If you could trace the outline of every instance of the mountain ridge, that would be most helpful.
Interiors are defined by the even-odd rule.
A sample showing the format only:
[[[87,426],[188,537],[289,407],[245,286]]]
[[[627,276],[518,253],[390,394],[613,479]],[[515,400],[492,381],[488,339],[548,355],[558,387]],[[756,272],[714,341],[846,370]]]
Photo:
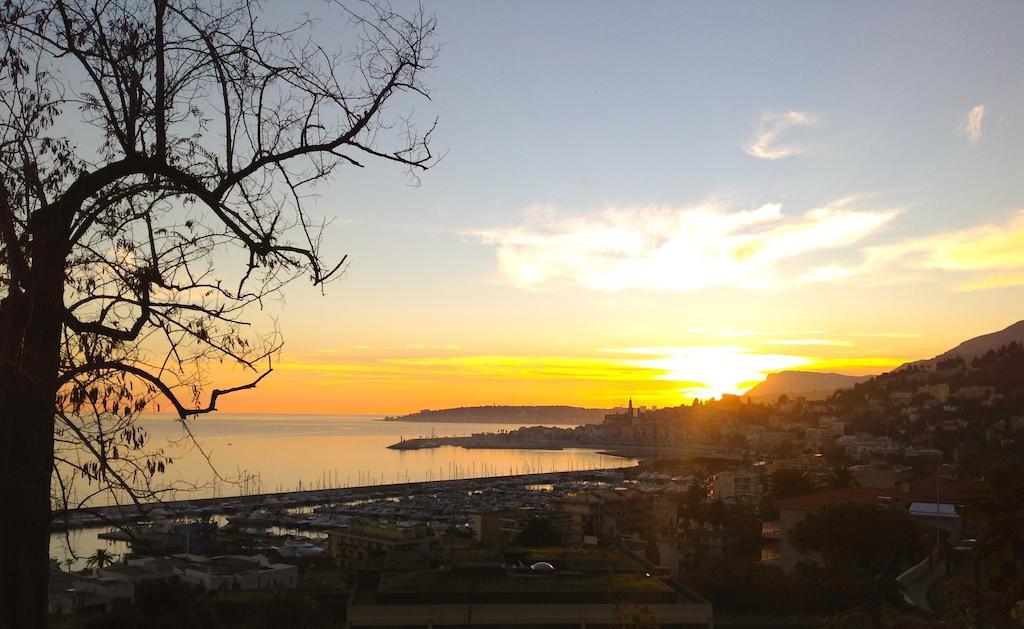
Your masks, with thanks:
[[[841,388],[850,388],[856,384],[869,380],[875,376],[858,377],[828,372],[796,371],[780,371],[768,375],[765,381],[748,390],[744,395],[755,401],[775,400],[782,395],[797,396],[809,399],[823,399]],[[942,362],[950,359],[961,358],[968,361],[1014,342],[1024,343],[1024,320],[1020,320],[1001,330],[973,337],[961,342],[953,348],[931,358],[908,362],[891,371],[895,372],[914,367],[933,367]]]
[[[914,366],[933,366],[942,361],[960,357],[966,360],[970,360],[989,351],[998,349],[1013,342],[1019,342],[1024,344],[1024,320],[1020,320],[998,331],[980,335],[969,339],[962,342],[955,347],[932,358],[909,362],[897,368],[899,370]]]
[[[743,395],[756,401],[769,399],[773,400],[782,395],[803,397],[809,399],[823,399],[838,389],[851,387],[860,382],[868,380],[871,376],[853,376],[829,372],[801,371],[788,370],[768,374],[765,380],[747,391]]]
[[[424,409],[420,411],[400,416],[386,418],[386,421],[437,422],[520,423],[535,422],[557,424],[581,424],[600,423],[612,409],[587,408],[564,405],[491,405],[489,406],[469,406],[441,409]]]

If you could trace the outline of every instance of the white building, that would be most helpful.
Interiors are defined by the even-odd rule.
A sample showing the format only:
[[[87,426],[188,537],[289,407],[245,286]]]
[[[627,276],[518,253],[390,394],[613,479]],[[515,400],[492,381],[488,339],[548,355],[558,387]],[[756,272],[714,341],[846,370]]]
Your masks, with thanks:
[[[759,504],[764,492],[763,474],[760,467],[754,469],[732,470],[720,472],[712,478],[712,498],[731,504]]]
[[[298,567],[290,564],[271,564],[264,555],[248,556],[224,556],[207,558],[202,556],[186,555],[180,557],[175,567],[175,572],[183,581],[201,586],[208,590],[250,590],[293,589],[297,587],[298,577]]]
[[[875,456],[882,457],[899,453],[900,449],[893,444],[891,438],[884,436],[877,436],[862,434],[856,435],[843,435],[837,439],[836,443],[846,449],[847,453],[852,457],[859,460],[866,460]]]
[[[819,419],[819,427],[828,434],[837,438],[843,436],[845,432],[845,423],[834,416],[824,416]]]

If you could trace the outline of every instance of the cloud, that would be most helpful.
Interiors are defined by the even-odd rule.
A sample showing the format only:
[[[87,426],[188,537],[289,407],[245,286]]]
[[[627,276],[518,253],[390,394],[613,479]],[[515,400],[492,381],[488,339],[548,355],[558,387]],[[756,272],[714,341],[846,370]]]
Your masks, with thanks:
[[[1024,286],[1024,270],[1022,272],[991,276],[959,283],[952,288],[956,291],[962,292],[995,289],[1017,286]]]
[[[847,335],[857,337],[867,337],[888,338],[899,339],[920,338],[924,336],[922,333],[910,332],[852,332]]]
[[[722,328],[693,327],[688,330],[691,334],[708,334],[717,336],[738,337],[775,336],[798,335],[819,335],[827,332],[821,329],[808,330],[762,329],[744,329]]]
[[[985,109],[984,105],[977,105],[970,110],[964,123],[957,128],[957,133],[964,136],[970,144],[974,144],[982,137],[982,127],[985,114]]]
[[[847,267],[833,265],[813,270],[803,276],[806,281],[812,281],[812,277],[826,278],[831,281],[840,278],[858,278],[869,283],[889,283],[911,279],[950,276],[958,276],[950,288],[957,291],[981,290],[1024,285],[1024,211],[1019,211],[1002,223],[993,223],[911,239],[887,245],[865,248],[862,263]]]
[[[854,346],[853,342],[844,340],[830,339],[809,338],[807,339],[782,339],[761,341],[761,344],[766,345],[797,346],[824,346],[847,347]]]
[[[787,266],[804,254],[849,247],[880,229],[899,212],[892,209],[864,211],[850,209],[851,197],[796,216],[783,215],[780,204],[766,204],[754,209],[735,211],[713,204],[685,208],[649,207],[618,208],[590,214],[566,215],[549,208],[535,208],[520,227],[475,232],[484,243],[494,245],[500,270],[514,285],[524,288],[541,288],[562,283],[577,284],[594,291],[611,292],[633,289],[656,292],[692,292],[711,287],[736,287],[758,290],[780,290],[794,283]]]
[[[372,381],[376,380],[473,379],[630,381],[651,380],[663,373],[656,368],[604,357],[515,355],[471,355],[443,356],[433,355],[416,357],[383,356],[360,359],[349,358],[346,362],[317,360],[286,360],[274,366],[280,371],[304,373]]]
[[[762,114],[754,139],[743,148],[747,154],[763,159],[774,160],[804,152],[804,148],[795,143],[781,144],[779,142],[781,136],[791,129],[801,127],[813,127],[820,126],[820,119],[810,112],[791,111],[780,114],[774,113]]]

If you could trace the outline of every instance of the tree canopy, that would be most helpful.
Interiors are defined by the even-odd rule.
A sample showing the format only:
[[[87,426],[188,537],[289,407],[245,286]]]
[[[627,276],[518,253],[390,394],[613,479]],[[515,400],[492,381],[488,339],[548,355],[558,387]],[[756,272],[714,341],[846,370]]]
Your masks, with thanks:
[[[22,516],[0,520],[0,627],[44,626],[48,521],[52,509],[68,509],[95,499],[145,501],[160,497],[161,485],[152,479],[174,461],[168,454],[147,448],[146,432],[132,421],[144,410],[172,410],[188,433],[187,418],[214,411],[221,396],[256,386],[269,372],[282,340],[275,325],[253,326],[254,314],[291,280],[304,277],[321,287],[345,271],[346,255],[324,249],[322,237],[327,220],[310,201],[340,168],[360,168],[369,160],[396,164],[413,176],[436,161],[429,145],[435,119],[417,125],[412,104],[430,96],[422,75],[435,62],[434,17],[419,11],[403,16],[383,4],[325,5],[345,25],[331,33],[339,49],[318,45],[312,18],[272,25],[254,0],[11,0],[0,5],[0,472],[9,508]],[[224,362],[246,373],[215,389],[210,366]]]
[[[880,506],[852,502],[824,506],[818,513],[809,515],[797,524],[790,533],[790,541],[797,550],[818,555],[829,569],[846,574],[856,574],[866,578],[896,570],[910,562],[919,561],[927,552],[922,542],[922,532],[918,524],[903,510],[888,509]]]

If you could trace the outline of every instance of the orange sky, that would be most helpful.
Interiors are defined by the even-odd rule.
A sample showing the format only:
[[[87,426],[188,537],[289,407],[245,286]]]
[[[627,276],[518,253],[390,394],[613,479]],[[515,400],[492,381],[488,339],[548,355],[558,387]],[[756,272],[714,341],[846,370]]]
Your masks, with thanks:
[[[415,104],[426,127],[438,116],[433,148],[443,159],[411,186],[404,170],[387,162],[339,170],[307,200],[313,222],[330,222],[321,244],[326,259],[350,261],[343,278],[321,290],[297,281],[251,316],[257,331],[279,326],[287,345],[261,387],[223,400],[230,411],[403,413],[428,408],[482,404],[564,404],[605,407],[625,403],[668,405],[747,388],[773,370],[798,369],[870,374],[943,352],[968,338],[1003,328],[1024,317],[1024,56],[1019,54],[1022,2],[965,11],[958,5],[928,5],[927,20],[913,2],[880,6],[711,3],[696,13],[688,3],[613,5],[586,14],[587,37],[566,46],[565,33],[580,30],[580,12],[566,3],[537,3],[525,11],[495,3],[436,3],[442,55],[426,76],[432,100]],[[272,18],[291,19],[291,3],[271,3]],[[339,32],[338,16],[324,15],[323,33]],[[240,374],[217,374],[216,385],[239,384]],[[218,261],[229,278],[245,261]]]
[[[596,407],[621,406],[628,396],[643,405],[679,405],[693,398],[740,392],[759,382],[768,372],[784,369],[823,370],[855,374],[878,373],[928,353],[913,353],[911,347],[930,346],[913,333],[882,337],[850,337],[828,340],[815,337],[767,338],[762,333],[725,331],[724,343],[673,347],[599,348],[589,355],[514,354],[470,353],[458,347],[425,347],[375,348],[364,346],[340,350],[291,353],[286,350],[276,363],[274,372],[255,389],[223,398],[221,410],[235,412],[350,413],[399,414],[421,409],[466,405],[511,404],[566,404]],[[893,352],[863,356],[863,344],[850,338],[869,338],[875,345],[882,338],[895,347]],[[241,383],[244,375],[232,370],[217,370],[211,379],[220,385]],[[708,332],[694,332],[695,337],[708,337]]]

